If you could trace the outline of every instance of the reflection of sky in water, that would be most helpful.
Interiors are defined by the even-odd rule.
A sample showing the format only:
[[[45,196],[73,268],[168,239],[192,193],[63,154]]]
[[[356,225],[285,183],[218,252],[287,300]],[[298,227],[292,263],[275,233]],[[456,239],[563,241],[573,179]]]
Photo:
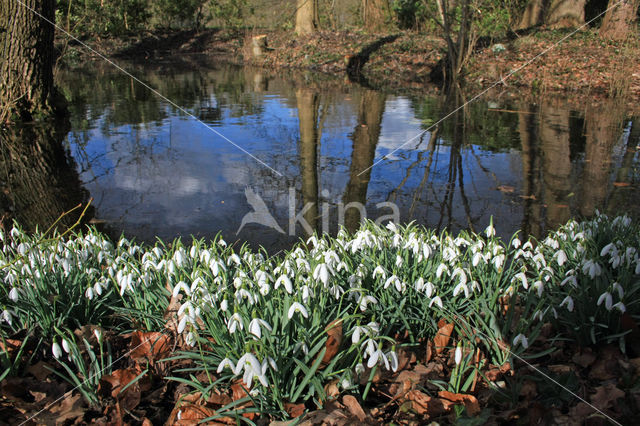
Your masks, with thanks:
[[[76,123],[101,111],[99,119],[89,123],[88,129],[74,128],[68,137],[85,186],[94,198],[97,218],[105,221],[110,229],[150,241],[156,236],[169,239],[179,235],[211,236],[219,231],[232,240],[243,216],[251,210],[244,196],[245,187],[251,187],[263,198],[281,226],[288,229],[288,186],[301,187],[299,128],[295,91],[282,79],[269,79],[267,91],[252,92],[253,87],[240,79],[216,89],[209,84],[198,100],[189,102],[172,99],[179,104],[191,104],[190,110],[239,146],[284,175],[279,177],[194,119],[178,115],[174,109],[160,102],[154,116],[167,118],[135,124],[113,124],[109,122],[115,103],[93,99],[85,106],[86,115],[74,117]],[[523,222],[523,162],[517,141],[506,141],[508,148],[493,152],[479,145],[465,145],[459,148],[459,163],[450,142],[441,134],[433,152],[429,151],[430,132],[424,132],[423,120],[416,116],[414,101],[402,96],[387,96],[376,151],[376,160],[388,156],[373,168],[367,191],[367,207],[371,220],[390,211],[376,209],[377,202],[393,201],[399,205],[402,221],[415,220],[430,227],[451,225],[455,230],[472,226],[482,231],[492,214],[503,237],[520,228]],[[358,124],[359,97],[363,89],[352,86],[343,90],[329,89],[320,93],[318,117],[322,127],[317,161],[318,191],[328,190],[327,202],[332,206],[332,224],[337,217],[336,205],[341,202],[350,178],[354,130]],[[238,238],[275,247],[286,244],[286,238],[259,225],[247,225]],[[135,110],[136,100],[121,99],[116,87],[109,95],[117,99],[118,106],[127,100]],[[208,80],[217,81],[235,74],[218,75],[215,70],[204,74]],[[73,76],[67,76],[70,90],[74,89]],[[510,138],[517,139],[517,129],[510,129]],[[501,192],[498,187],[514,188]],[[299,191],[297,212],[301,208]]]

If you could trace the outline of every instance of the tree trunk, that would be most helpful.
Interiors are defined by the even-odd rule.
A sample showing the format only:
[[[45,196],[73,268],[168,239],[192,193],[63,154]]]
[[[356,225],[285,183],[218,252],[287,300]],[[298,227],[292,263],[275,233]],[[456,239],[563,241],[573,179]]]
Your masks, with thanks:
[[[526,7],[523,15],[516,29],[524,29],[533,27],[544,23],[545,6],[546,2],[543,0],[530,0]]]
[[[635,26],[638,8],[640,0],[622,0],[616,7],[612,7],[620,0],[609,0],[608,6],[610,9],[606,13],[599,31],[599,35],[604,38],[615,40],[625,40]]]
[[[295,30],[298,35],[307,35],[315,32],[318,26],[318,0],[297,0],[296,21]]]
[[[550,28],[575,28],[585,23],[585,11],[584,11],[586,0],[552,0],[548,12],[546,23]]]
[[[382,32],[385,28],[385,12],[386,0],[363,0],[363,7],[362,5],[364,26],[366,30],[373,32]]]
[[[3,106],[0,112],[0,121],[15,113],[24,121],[31,121],[35,113],[55,111],[55,90],[53,84],[54,42],[54,27],[29,9],[31,8],[53,22],[55,6],[55,0],[21,0],[26,7],[16,1],[4,0],[0,13],[0,102]]]

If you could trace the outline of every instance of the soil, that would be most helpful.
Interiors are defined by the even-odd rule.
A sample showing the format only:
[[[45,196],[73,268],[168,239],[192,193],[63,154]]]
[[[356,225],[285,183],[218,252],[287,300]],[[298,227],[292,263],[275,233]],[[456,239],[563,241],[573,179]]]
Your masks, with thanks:
[[[398,92],[436,92],[440,88],[431,78],[432,72],[438,68],[446,47],[441,38],[413,32],[401,32],[394,34],[374,34],[352,31],[333,32],[324,30],[307,37],[298,37],[290,31],[243,32],[217,29],[200,31],[166,31],[119,38],[95,38],[85,42],[108,57],[137,61],[151,61],[155,63],[197,58],[238,63],[246,63],[272,70],[307,70],[354,79],[353,68],[355,61],[358,68],[357,82],[379,90]],[[615,96],[634,110],[638,108],[640,97],[640,37],[636,36],[624,42],[607,41],[600,38],[595,30],[581,31],[573,35],[559,30],[543,30],[527,35],[514,35],[507,40],[498,42],[482,41],[468,64],[464,81],[465,91],[472,95],[489,88],[521,96],[555,95],[578,99],[587,96],[593,100]],[[78,61],[87,55],[99,60],[97,55],[89,53],[76,42],[71,41],[63,58],[68,62]],[[252,57],[250,48],[252,36],[266,35],[267,48],[261,57]],[[584,104],[584,100],[577,100],[576,105]],[[64,40],[59,40],[59,46],[64,46]]]

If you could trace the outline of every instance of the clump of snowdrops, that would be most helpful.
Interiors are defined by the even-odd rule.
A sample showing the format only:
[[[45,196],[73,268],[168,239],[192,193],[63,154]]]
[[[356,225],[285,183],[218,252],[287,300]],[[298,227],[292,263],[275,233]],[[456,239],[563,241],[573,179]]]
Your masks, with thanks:
[[[398,348],[422,345],[435,336],[440,319],[455,324],[453,349],[460,368],[456,368],[448,389],[464,392],[475,367],[469,368],[470,355],[482,351],[490,364],[501,365],[515,354],[522,357],[541,355],[531,349],[543,323],[553,321],[558,333],[586,344],[625,338],[621,332],[621,315],[638,315],[637,291],[640,271],[638,226],[625,217],[611,219],[599,215],[590,222],[570,222],[539,243],[533,240],[521,241],[516,234],[508,243],[497,238],[492,224],[482,233],[438,234],[415,225],[381,227],[367,221],[353,236],[341,231],[336,237],[314,236],[281,255],[270,258],[266,252],[230,247],[219,237],[210,242],[197,241],[150,247],[139,246],[122,238],[114,245],[94,230],[44,245],[16,228],[2,238],[4,244],[0,257],[0,299],[2,340],[16,335],[29,336],[64,365],[66,370],[103,372],[103,338],[97,335],[93,345],[96,356],[84,360],[72,345],[92,345],[87,339],[70,339],[72,331],[88,324],[119,332],[133,330],[162,331],[169,301],[178,302],[176,330],[184,339],[183,350],[173,357],[192,360],[191,367],[172,373],[175,379],[187,383],[204,393],[239,382],[247,391],[253,410],[285,417],[285,402],[325,401],[324,386],[333,380],[343,392],[361,393],[365,398],[376,370],[395,371],[398,367]],[[3,364],[13,375],[15,368],[5,353]]]

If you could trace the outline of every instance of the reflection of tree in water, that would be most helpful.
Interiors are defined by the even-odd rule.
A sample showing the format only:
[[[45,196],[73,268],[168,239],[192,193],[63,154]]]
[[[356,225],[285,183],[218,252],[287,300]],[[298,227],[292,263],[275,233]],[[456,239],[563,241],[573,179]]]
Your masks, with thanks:
[[[583,118],[573,116],[565,102],[557,100],[543,100],[542,105],[538,107],[523,102],[519,107],[519,130],[522,147],[522,164],[523,182],[522,195],[524,199],[522,228],[525,233],[541,237],[545,229],[552,229],[565,222],[571,217],[593,215],[596,209],[605,209],[609,192],[614,148],[621,136],[622,110],[609,102],[596,106],[589,106]]]
[[[306,221],[312,228],[303,230],[308,234],[318,229],[319,208],[318,203],[318,167],[317,163],[318,155],[318,147],[321,138],[318,119],[319,105],[319,97],[318,93],[312,90],[299,89],[296,93],[296,98],[298,110],[300,137],[299,150],[301,182],[301,188],[303,205],[306,210],[303,216]]]
[[[58,82],[69,101],[69,106],[73,129],[89,131],[93,122],[101,122],[103,135],[110,135],[113,128],[129,124],[152,124],[159,125],[170,115],[181,114],[171,106],[130,77],[105,65],[94,65],[90,68],[78,68],[71,71],[62,71],[58,77]],[[162,68],[129,67],[135,75],[169,99],[198,117],[203,110],[205,121],[216,121],[223,112],[234,118],[261,114],[264,110],[262,103],[247,90],[246,76],[239,67],[227,66],[218,68],[196,67],[189,68],[169,66]],[[205,113],[217,110],[213,117],[207,117]]]
[[[344,206],[348,207],[350,203],[359,203],[362,207],[366,205],[368,187],[371,175],[371,167],[374,162],[376,147],[380,136],[382,119],[384,112],[386,96],[382,93],[364,89],[361,94],[358,111],[357,123],[351,137],[353,141],[353,148],[348,182],[346,186],[343,201]],[[344,226],[350,232],[355,232],[359,226],[361,220],[360,211],[355,207],[349,207],[344,212]]]
[[[2,227],[10,229],[11,220],[15,220],[28,231],[32,231],[37,227],[45,229],[56,221],[61,214],[88,200],[88,193],[82,188],[72,160],[62,145],[67,129],[55,128],[44,125],[27,125],[0,130],[0,183],[2,190],[0,197],[0,213],[2,217]],[[72,214],[64,217],[59,225],[63,228],[69,226],[77,221],[79,210]]]

